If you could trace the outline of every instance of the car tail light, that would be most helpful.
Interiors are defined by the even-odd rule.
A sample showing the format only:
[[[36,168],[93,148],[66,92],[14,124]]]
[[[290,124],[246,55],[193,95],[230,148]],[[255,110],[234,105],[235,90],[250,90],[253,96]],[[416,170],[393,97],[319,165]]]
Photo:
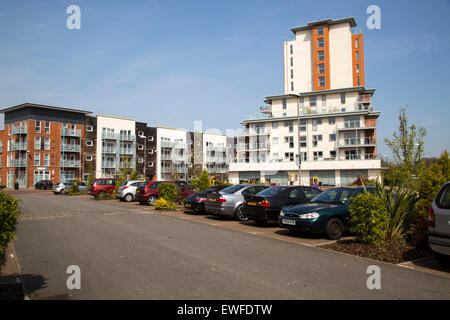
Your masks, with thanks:
[[[195,197],[197,198],[193,199],[198,202],[203,202],[207,200],[206,198]]]
[[[129,187],[127,186],[123,186],[122,189],[123,190],[127,189]]]
[[[270,203],[266,200],[262,200],[258,205],[258,206],[265,207],[270,207]]]
[[[224,203],[226,202],[226,199],[222,197],[221,197],[217,199],[217,202]]]
[[[430,207],[428,214],[428,225],[429,227],[433,227],[434,229],[435,225],[435,216],[434,211],[432,207]]]
[[[247,203],[247,201],[244,200],[243,203],[244,207]]]

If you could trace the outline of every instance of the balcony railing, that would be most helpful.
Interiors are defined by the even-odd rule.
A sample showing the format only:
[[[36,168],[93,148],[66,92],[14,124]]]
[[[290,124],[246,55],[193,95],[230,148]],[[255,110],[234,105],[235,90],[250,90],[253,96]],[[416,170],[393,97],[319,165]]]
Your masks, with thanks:
[[[61,135],[63,136],[80,137],[81,137],[81,130],[71,129],[63,128],[65,129],[61,129]]]
[[[136,140],[136,136],[135,135],[121,134],[119,136],[120,140],[125,141],[134,141]]]
[[[124,148],[120,149],[120,154],[131,155],[135,154],[134,153],[134,150],[132,149],[131,149]]]
[[[27,134],[28,132],[28,127],[26,126],[19,126],[17,127],[13,127],[11,131],[13,135],[16,134]]]
[[[81,145],[77,144],[71,145],[73,144],[64,144],[62,145],[61,146],[61,151],[64,152],[81,152]]]
[[[162,140],[161,143],[161,147],[164,148],[173,148],[173,142]]]
[[[102,168],[105,169],[110,169],[115,168],[113,169],[117,168],[117,163],[114,161],[103,161],[102,164]]]
[[[27,160],[25,159],[12,159],[10,164],[12,164],[9,166],[14,167],[27,167]]]
[[[308,161],[302,158],[302,162],[328,161],[336,161],[359,160],[379,160],[381,156],[374,154],[351,154],[343,156],[330,158],[316,158],[318,159]],[[299,162],[297,160],[283,159],[273,159],[257,157],[251,157],[249,158],[235,158],[230,161],[233,163],[286,163],[290,163]]]
[[[342,146],[369,146],[376,145],[376,139],[372,138],[345,138],[343,144],[340,143],[339,145]]]
[[[60,163],[60,167],[69,168],[80,168],[81,166],[81,160],[61,160]]]
[[[111,132],[102,132],[102,139],[113,140],[117,140],[119,136],[118,134]]]
[[[13,143],[11,146],[11,151],[26,151],[27,149],[27,144],[25,143]]]
[[[114,147],[103,147],[102,149],[102,153],[114,154],[117,153],[117,149]]]

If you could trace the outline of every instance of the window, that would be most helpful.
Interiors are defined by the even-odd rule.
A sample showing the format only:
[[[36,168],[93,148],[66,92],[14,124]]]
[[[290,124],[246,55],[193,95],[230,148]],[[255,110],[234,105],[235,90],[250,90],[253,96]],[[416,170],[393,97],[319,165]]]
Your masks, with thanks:
[[[324,51],[322,50],[320,51],[318,51],[318,61],[324,61]]]
[[[325,65],[324,63],[320,63],[319,65],[318,63],[318,73],[320,74],[324,74],[325,72]]]
[[[86,155],[86,161],[92,161],[93,160],[93,156],[91,155]]]
[[[279,159],[279,157],[278,153],[273,153],[272,158],[272,159],[277,160]]]
[[[148,167],[153,167],[153,162],[148,162]]]
[[[41,137],[35,137],[35,142],[34,149],[39,150],[41,149]]]
[[[356,51],[355,54],[355,60],[358,61],[359,61],[359,51]]]
[[[34,156],[34,166],[40,166],[40,155],[39,153],[35,153]]]
[[[317,125],[321,125],[322,124],[322,120],[320,119],[313,119],[312,122],[312,131],[317,131]]]
[[[330,153],[330,157],[334,159],[336,158],[336,151],[335,150],[331,150]]]
[[[307,137],[305,136],[300,136],[300,147],[307,147]]]
[[[294,160],[294,154],[292,153],[285,153],[285,159],[291,162],[295,161]]]
[[[144,161],[144,159],[142,158],[138,158],[138,163],[143,163]]]
[[[44,164],[43,162],[44,167],[46,167],[50,166],[50,154],[44,154]]]
[[[50,139],[49,137],[45,137],[44,140],[44,150],[50,150]],[[73,139],[72,141],[74,141]]]
[[[151,141],[149,142],[154,141],[154,137],[153,136],[149,136],[148,139],[148,141]]]
[[[290,45],[290,54],[293,54],[293,45]]]
[[[273,129],[277,129],[278,127],[278,122],[272,122],[272,127]]]
[[[357,86],[360,86],[360,79],[361,78],[357,77]]]
[[[300,120],[300,124],[299,129],[301,131],[306,131],[307,121],[308,120]]]
[[[153,149],[149,149],[151,150],[148,150],[148,154],[153,154]]]
[[[293,67],[293,57],[291,57],[290,60],[290,66]]]
[[[332,118],[328,118],[328,123],[331,124],[335,124],[335,119],[333,116]]]
[[[323,25],[321,25],[317,27],[317,35],[323,35],[324,29]]]
[[[312,96],[309,98],[310,104],[311,107],[315,107],[316,105],[316,96]]]
[[[304,98],[302,97],[299,98],[300,106],[300,107],[304,107]]]
[[[356,64],[356,74],[359,74],[359,64]]]
[[[450,186],[446,184],[438,194],[436,197],[436,201],[435,202],[437,207],[441,209],[450,209]]]
[[[45,134],[50,134],[50,122],[45,122],[45,126],[44,131]]]
[[[315,188],[304,188],[303,191],[305,196],[309,201],[317,195],[321,193],[321,191]]]
[[[144,136],[144,132],[142,131],[138,131],[138,136],[140,137]]]
[[[320,87],[324,87],[325,85],[325,77],[321,76],[323,77],[319,77],[318,80],[318,86]]]
[[[86,131],[89,132],[93,132],[93,126],[86,126]]]
[[[294,75],[293,69],[289,70],[291,71],[291,79],[293,79]]]
[[[310,171],[310,178],[314,177],[318,177],[319,182],[319,186],[335,186],[335,171],[333,170],[323,170],[319,171]]]
[[[341,93],[340,97],[341,95],[341,104],[345,104],[346,102],[346,97],[345,93]]]
[[[144,145],[140,144],[138,144],[138,150],[144,150]]]
[[[285,113],[283,113],[283,117],[286,117],[288,115]]]
[[[289,148],[293,148],[294,146],[294,137],[292,136],[288,136],[290,137],[285,137],[284,141],[285,143],[289,143]]]
[[[320,151],[315,152],[317,151],[313,152],[313,160],[316,161],[323,157],[323,153],[324,152]]]
[[[329,134],[329,141],[332,142],[336,141],[336,134]]]
[[[319,48],[323,48],[324,46],[324,38],[318,38],[317,41],[317,47]]]
[[[36,120],[35,123],[35,131],[36,133],[40,133],[41,131],[41,122]]]
[[[313,135],[312,137],[313,147],[317,147],[318,145],[318,141],[322,141],[322,135]]]
[[[93,146],[93,141],[91,140],[87,140],[86,142],[86,146]]]
[[[358,48],[359,46],[359,39],[357,38],[355,38],[355,48]]]
[[[300,153],[301,157],[301,160],[302,162],[306,162],[307,160],[307,152],[302,152]]]
[[[294,82],[291,82],[291,91],[294,91]]]
[[[282,108],[285,109],[287,108],[287,103],[286,99],[282,99]]]
[[[277,144],[278,144],[278,137],[274,137],[273,136],[272,141],[274,145]]]

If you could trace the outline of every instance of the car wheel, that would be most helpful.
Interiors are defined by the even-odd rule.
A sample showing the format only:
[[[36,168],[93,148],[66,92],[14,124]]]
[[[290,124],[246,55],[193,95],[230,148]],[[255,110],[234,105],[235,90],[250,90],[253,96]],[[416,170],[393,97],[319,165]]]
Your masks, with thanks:
[[[337,240],[338,239],[342,236],[344,228],[343,224],[341,220],[337,218],[332,218],[327,222],[326,229],[326,233],[329,238],[333,240]]]
[[[133,201],[133,195],[130,193],[129,193],[125,195],[123,199],[125,200],[123,201],[129,202]]]
[[[450,256],[449,256],[435,252],[435,255],[437,260],[439,264],[445,267],[450,267]]]
[[[147,203],[143,201],[139,201],[139,202],[141,205],[145,205]]]
[[[64,195],[65,194],[65,190],[63,188],[60,192],[61,195]]]
[[[234,216],[235,220],[240,221],[248,221],[248,218],[243,214],[242,209],[242,205],[239,205],[236,209],[234,213]]]
[[[154,205],[154,203],[155,203],[157,199],[156,196],[149,196],[149,198],[147,200],[147,204],[150,205]]]

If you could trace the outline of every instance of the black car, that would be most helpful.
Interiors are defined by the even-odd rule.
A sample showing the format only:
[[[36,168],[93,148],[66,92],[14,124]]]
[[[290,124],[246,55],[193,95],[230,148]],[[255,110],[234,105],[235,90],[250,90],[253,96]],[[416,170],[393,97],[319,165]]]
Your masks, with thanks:
[[[227,187],[225,186],[215,186],[208,188],[206,191],[202,192],[195,193],[191,195],[188,196],[184,201],[184,205],[185,209],[186,209],[198,212],[205,212],[205,203],[207,200],[207,196],[211,194],[216,193],[225,188]]]
[[[49,180],[39,180],[39,181],[35,183],[34,188],[36,189],[47,190],[51,190],[53,185],[53,183]]]
[[[253,220],[262,225],[271,220],[276,222],[283,206],[306,203],[317,195],[321,193],[321,191],[313,187],[301,186],[275,186],[262,191],[255,195],[246,195],[242,211],[245,216],[250,220]]]

